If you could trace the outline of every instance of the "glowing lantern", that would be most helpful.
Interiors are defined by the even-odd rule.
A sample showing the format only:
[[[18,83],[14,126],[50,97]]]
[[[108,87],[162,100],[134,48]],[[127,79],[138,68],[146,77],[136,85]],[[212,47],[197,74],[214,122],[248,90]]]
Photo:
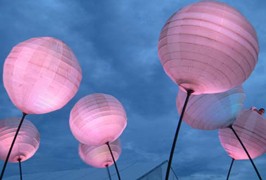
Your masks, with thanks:
[[[71,49],[61,41],[51,37],[41,37],[37,38],[33,38],[20,43],[13,48],[5,61],[4,65],[3,76],[4,86],[11,100],[19,110],[27,114],[38,114],[47,113],[62,108],[76,93],[79,87],[82,76],[81,69],[77,60]]]
[[[80,144],[79,147],[79,154],[81,159],[87,164],[97,168],[103,168],[111,166],[114,162],[113,163],[112,157],[107,145],[105,144],[98,146],[91,146],[83,144]],[[113,154],[115,161],[117,161],[121,153],[121,146],[119,140],[117,140],[109,144]]]
[[[38,131],[36,127],[29,121],[25,119],[23,123],[19,133],[12,151],[8,161],[11,162],[18,162],[19,158],[21,162],[22,162],[32,157],[38,149],[39,148],[40,140],[40,136]],[[16,132],[17,128],[19,124],[19,119],[15,118],[11,118],[13,119],[0,120],[0,159],[5,160],[12,141]]]
[[[245,146],[252,159],[258,157],[266,152],[266,122],[263,117],[263,116],[252,110],[243,110],[237,118],[233,125],[233,127],[241,140]],[[221,144],[225,150],[229,155],[231,157],[236,160],[249,159],[243,148],[234,134],[231,129],[227,128],[219,129],[219,136]]]
[[[79,100],[75,105],[71,111],[70,116],[70,128],[73,134],[77,140],[84,144],[96,146],[101,145],[107,142],[111,142],[117,139],[123,131],[127,124],[126,113],[121,103],[117,99],[110,95],[104,94],[93,94],[86,96]]]
[[[242,87],[238,87],[222,93],[211,94],[195,95],[191,95],[190,100],[188,103],[186,110],[184,114],[184,121],[193,128],[207,130],[212,130],[227,127],[233,123],[241,110],[244,102],[245,96],[244,91],[243,93]],[[186,93],[180,90],[179,89],[176,103],[177,105],[178,112],[181,113],[183,103],[186,97]]]
[[[166,73],[172,80],[182,88],[186,90],[190,89],[194,90],[194,94],[211,93],[223,92],[242,84],[249,76],[253,70],[257,60],[259,50],[257,37],[254,29],[250,23],[235,9],[223,3],[214,1],[204,1],[195,3],[184,8],[172,15],[165,24],[161,32],[158,45],[159,57]]]

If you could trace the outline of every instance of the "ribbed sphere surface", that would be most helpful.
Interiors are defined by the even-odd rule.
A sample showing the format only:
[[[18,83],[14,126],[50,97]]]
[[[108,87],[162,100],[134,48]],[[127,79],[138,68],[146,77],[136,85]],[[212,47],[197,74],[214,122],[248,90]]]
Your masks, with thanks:
[[[217,93],[226,91],[234,87],[242,84],[249,76],[253,70],[257,61],[259,49],[258,42],[255,30],[243,15],[235,9],[223,3],[212,1],[198,2],[183,8],[171,16],[161,30],[158,46],[158,52],[161,63],[167,75],[178,85],[185,89],[190,89],[194,90],[194,94],[211,93]]]
[[[242,87],[238,86],[238,87],[232,89],[228,91],[221,93],[209,94],[195,95],[191,95],[189,100],[185,111],[183,120],[189,125],[194,128],[198,129],[207,130],[212,130],[227,127],[234,122],[237,116],[242,109],[245,97]],[[181,113],[184,103],[186,97],[186,93],[179,89],[176,103],[178,112]]]
[[[79,87],[82,76],[79,64],[75,56],[70,48],[60,40],[50,37],[40,37],[27,40],[16,45],[9,54],[4,63],[3,76],[4,86],[11,100],[16,107],[27,114],[38,114],[47,113],[62,108],[76,93]]]
[[[70,115],[70,128],[75,138],[79,141],[84,144],[96,146],[101,145],[107,142],[111,142],[117,139],[126,127],[127,121],[126,117],[126,113],[121,103],[117,99],[110,95],[97,93],[96,94],[92,94],[84,97],[78,101],[72,109]]]
[[[250,110],[245,110],[241,112],[236,121],[234,122],[233,127],[242,141],[245,146],[251,157],[251,158],[255,158],[265,153],[266,151],[266,120],[261,115],[254,111]],[[233,133],[231,129],[227,128],[223,129],[219,129],[219,136],[220,142],[223,147],[230,157],[231,157],[237,160],[249,159],[238,140]]]
[[[25,119],[22,125],[14,145],[11,154],[9,158],[9,162],[18,162],[18,158],[20,158],[22,162],[30,158],[35,154],[39,147],[40,141],[40,136],[38,131],[36,127],[29,121]],[[20,119],[16,118],[9,118],[11,119],[0,120],[0,159],[4,161],[5,160],[12,142],[19,124],[20,123]]]
[[[80,144],[79,147],[79,155],[82,160],[87,164],[97,168],[105,168],[107,165],[108,167],[110,166],[114,163],[111,155],[107,145],[105,144],[98,146],[91,146],[83,144]],[[109,144],[111,149],[114,157],[115,161],[117,161],[121,153],[121,146],[119,140],[117,140]]]

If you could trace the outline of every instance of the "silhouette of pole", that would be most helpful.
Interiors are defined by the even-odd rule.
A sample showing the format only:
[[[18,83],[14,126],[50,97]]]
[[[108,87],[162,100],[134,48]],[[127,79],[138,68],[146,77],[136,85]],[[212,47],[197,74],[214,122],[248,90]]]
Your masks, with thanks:
[[[106,143],[108,147],[113,160],[117,174],[119,180],[121,180],[121,179],[117,165],[114,157],[110,146],[108,141],[107,143]]]
[[[170,171],[173,157],[174,152],[176,144],[176,143],[180,129],[182,121],[186,107],[190,96],[194,91],[192,90],[187,90],[187,94],[186,99],[183,106],[181,114],[179,120],[178,124],[174,138],[172,145],[172,146],[169,158],[168,163],[166,174],[166,175],[165,179],[168,180],[169,178]]]
[[[110,172],[108,165],[106,165],[107,173],[108,171],[109,180],[112,180]]]
[[[22,171],[21,158],[18,158],[19,165],[20,179],[21,180],[22,180]]]
[[[232,158],[232,159],[229,170],[227,176],[226,180],[229,180],[230,173],[235,159]]]
[[[27,115],[27,114],[23,112],[22,119],[21,117],[20,123],[18,127],[12,142],[8,153],[6,159],[4,163],[4,166],[3,166],[0,178],[0,180],[2,180],[2,178],[3,178],[6,167],[8,161],[14,145],[18,134],[24,120],[26,115]]]
[[[237,138],[243,148],[247,155],[255,170],[259,179],[262,180],[262,179],[257,168],[256,167],[251,157],[243,143],[240,138],[237,134],[232,125],[228,127],[233,131],[233,132]]]

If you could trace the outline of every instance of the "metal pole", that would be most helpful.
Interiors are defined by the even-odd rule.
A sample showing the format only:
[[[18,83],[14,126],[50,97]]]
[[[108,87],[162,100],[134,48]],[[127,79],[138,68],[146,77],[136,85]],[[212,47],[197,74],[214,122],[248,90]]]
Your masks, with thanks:
[[[0,180],[2,180],[2,179],[4,175],[5,169],[10,156],[12,150],[16,140],[18,134],[23,122],[25,117],[27,114],[23,112],[22,119],[21,117],[20,123],[18,127],[15,135],[12,142],[7,156],[3,167],[2,170],[0,178]]]
[[[19,166],[20,176],[20,180],[22,180],[22,171],[21,158],[18,158]]]
[[[106,143],[108,147],[113,160],[117,174],[119,180],[121,180],[121,179],[118,169],[115,159],[112,152],[111,148],[109,144],[109,142]]]
[[[168,180],[169,178],[170,171],[173,157],[174,152],[176,144],[176,143],[180,129],[182,121],[186,107],[190,96],[194,91],[192,90],[187,90],[187,94],[186,99],[183,106],[181,114],[179,120],[178,124],[174,138],[170,154],[169,158],[168,163],[166,174],[166,175],[165,179]]]
[[[230,173],[235,159],[232,158],[232,159],[229,170],[227,176],[226,180],[229,180]]]
[[[251,157],[243,143],[240,138],[237,134],[232,125],[228,127],[233,131],[233,132],[237,138],[243,148],[247,155],[255,170],[259,179],[262,180],[262,179],[257,168],[256,167]]]
[[[107,173],[108,171],[109,180],[112,180],[110,172],[108,165],[106,165]]]

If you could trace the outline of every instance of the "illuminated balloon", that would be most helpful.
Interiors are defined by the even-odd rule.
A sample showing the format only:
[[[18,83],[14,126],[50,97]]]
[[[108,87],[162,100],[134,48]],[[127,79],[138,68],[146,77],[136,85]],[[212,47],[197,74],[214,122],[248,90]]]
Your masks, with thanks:
[[[97,168],[105,168],[107,165],[108,167],[110,166],[114,163],[112,159],[112,157],[107,145],[105,144],[98,146],[91,146],[83,144],[80,144],[79,147],[79,155],[82,160],[87,164]],[[109,144],[113,154],[115,161],[117,161],[121,153],[121,146],[119,140],[117,140]]]
[[[110,95],[104,94],[100,94],[92,94],[84,97],[78,101],[72,109],[70,115],[70,128],[75,138],[79,141],[84,144],[91,145],[95,146],[104,144],[107,142],[111,142],[117,139],[121,134],[125,128],[127,123],[126,113],[121,103],[117,99]]]
[[[82,76],[79,64],[74,54],[70,48],[60,40],[50,37],[39,37],[27,40],[16,45],[11,51],[5,61],[4,64],[3,76],[4,86],[11,100],[16,107],[26,114],[38,114],[47,113],[61,108],[68,103],[78,90]]]
[[[237,118],[233,125],[233,127],[238,135],[245,146],[251,157],[251,158],[255,158],[265,153],[266,151],[266,121],[263,116],[252,110],[243,110]],[[224,128],[219,130],[219,134],[220,142],[223,147],[230,157],[236,160],[249,159],[245,152],[235,135],[233,134],[232,130],[228,128]]]
[[[22,162],[30,158],[35,154],[39,147],[40,141],[40,136],[38,131],[36,127],[29,121],[25,119],[22,125],[14,145],[13,149],[9,158],[9,162],[18,162],[18,159],[21,159],[21,163]],[[1,160],[5,160],[14,137],[18,126],[20,122],[18,118],[14,118],[10,119],[0,120],[0,158]]]
[[[194,94],[213,93],[223,92],[242,84],[249,76],[256,65],[259,51],[258,42],[255,30],[245,17],[235,9],[223,3],[214,1],[201,1],[183,8],[170,17],[162,29],[159,40],[158,51],[160,61],[167,75],[177,84],[183,89],[189,89],[194,90]]]
[[[184,114],[184,121],[193,128],[205,130],[212,130],[227,127],[233,123],[241,110],[242,109],[245,97],[242,87],[237,87],[222,93],[195,95],[192,94],[188,103],[186,110]],[[186,93],[180,90],[179,89],[176,103],[177,105],[178,112],[181,113],[184,102],[186,97]]]

